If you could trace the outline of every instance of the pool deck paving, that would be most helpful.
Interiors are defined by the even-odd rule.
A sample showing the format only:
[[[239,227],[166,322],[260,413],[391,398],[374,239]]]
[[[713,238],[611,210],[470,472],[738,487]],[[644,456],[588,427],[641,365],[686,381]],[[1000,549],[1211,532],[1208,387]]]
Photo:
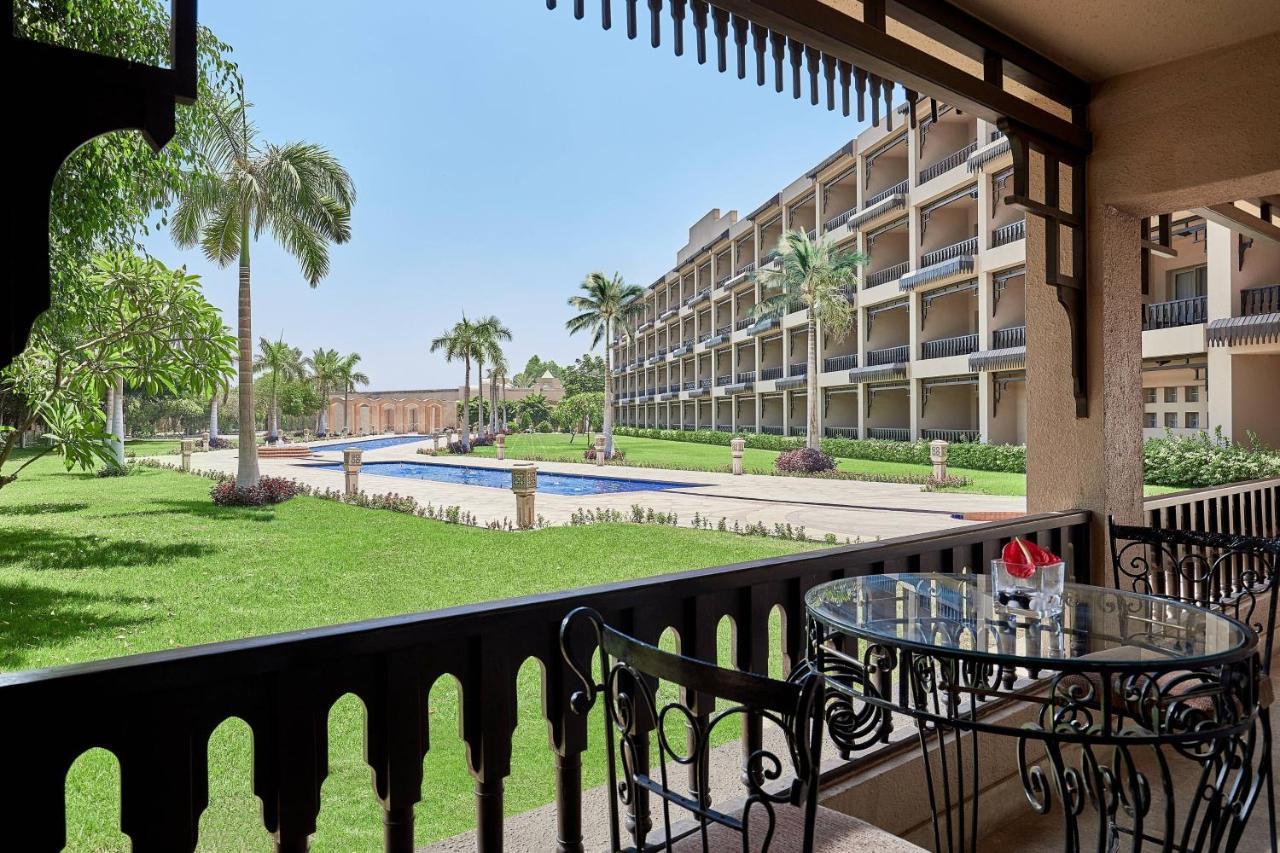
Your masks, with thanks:
[[[564,462],[536,462],[539,472],[685,483],[686,488],[571,496],[538,493],[535,512],[551,524],[566,524],[577,510],[607,508],[629,514],[633,505],[678,515],[680,525],[689,526],[695,514],[710,518],[713,526],[723,517],[729,528],[762,522],[771,529],[776,524],[804,526],[810,539],[833,534],[840,540],[865,541],[927,532],[970,524],[954,515],[967,512],[1025,512],[1024,498],[949,492],[926,492],[916,485],[666,469]],[[397,493],[437,507],[457,505],[475,516],[479,524],[515,519],[515,497],[509,490],[374,474],[362,471],[358,487],[368,495]],[[259,459],[262,474],[287,477],[317,488],[342,489],[343,472],[316,464],[340,461],[342,454],[317,445],[312,459]],[[408,462],[509,470],[517,461],[478,457],[430,456],[416,452],[431,441],[424,436],[423,441],[364,451],[364,462]],[[234,474],[238,460],[235,449],[194,454],[192,468]],[[162,457],[172,464],[178,457]]]

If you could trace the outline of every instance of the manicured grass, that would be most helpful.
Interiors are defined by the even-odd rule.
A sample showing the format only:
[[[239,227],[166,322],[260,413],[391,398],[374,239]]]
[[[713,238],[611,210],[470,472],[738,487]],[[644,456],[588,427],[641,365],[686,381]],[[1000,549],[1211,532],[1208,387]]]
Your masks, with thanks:
[[[730,450],[723,446],[616,435],[615,444],[625,452],[625,461],[647,466],[714,471],[727,469],[730,463]],[[587,443],[581,435],[570,441],[570,435],[532,433],[507,436],[507,457],[515,459],[534,457],[555,461],[582,462]],[[1026,496],[1026,474],[995,472],[951,467],[948,473],[970,479],[971,485],[947,491],[1009,496]],[[928,475],[931,471],[929,466],[904,463],[837,458],[838,470],[859,473],[890,475]],[[747,473],[769,474],[774,472],[774,463],[780,452],[748,448],[744,450],[743,464]],[[1146,486],[1144,492],[1148,495],[1168,493],[1179,489],[1157,486]],[[495,452],[493,447],[481,447],[474,451],[477,455],[493,457]]]
[[[808,547],[802,544],[667,527],[619,525],[547,529],[522,535],[469,528],[306,498],[263,510],[217,509],[208,501],[209,480],[156,469],[139,469],[127,478],[98,479],[91,473],[65,473],[55,459],[34,463],[17,483],[0,490],[0,668],[7,672],[416,611],[778,555]],[[381,819],[362,754],[363,708],[354,697],[344,697],[330,714],[330,768],[314,849],[321,852],[380,849]],[[271,849],[251,787],[251,735],[246,725],[233,719],[216,730],[209,745],[210,803],[201,823],[201,850],[266,851]],[[430,692],[431,749],[425,762],[424,801],[417,810],[417,838],[421,844],[468,829],[474,822],[473,784],[458,735],[456,685],[446,679]],[[70,772],[67,789],[69,851],[127,850],[128,842],[118,831],[118,764],[105,752],[82,755]],[[534,662],[524,664],[518,686],[519,718],[506,803],[509,813],[521,812],[553,800],[552,759],[540,711],[540,675]],[[587,785],[603,782],[600,755],[583,758]]]

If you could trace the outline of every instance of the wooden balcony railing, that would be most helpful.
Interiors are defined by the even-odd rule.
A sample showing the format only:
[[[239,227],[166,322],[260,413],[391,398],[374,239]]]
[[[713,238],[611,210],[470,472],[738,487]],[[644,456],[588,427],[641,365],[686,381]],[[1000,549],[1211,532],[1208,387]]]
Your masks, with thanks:
[[[1265,286],[1242,290],[1240,296],[1240,316],[1250,316],[1273,313],[1280,313],[1280,284],[1274,284]]]
[[[732,383],[732,374],[727,374],[723,375],[716,376],[715,382],[716,386],[724,386]]]
[[[1074,578],[1086,578],[1090,514],[1068,511],[619,583],[43,670],[0,675],[0,734],[7,766],[22,773],[3,806],[12,828],[21,820],[22,849],[55,851],[65,846],[65,779],[70,765],[86,750],[102,746],[114,753],[121,767],[121,825],[138,851],[192,850],[207,797],[207,750],[211,732],[231,716],[244,720],[253,732],[252,787],[262,801],[265,829],[279,851],[306,851],[321,808],[328,753],[327,722],[332,704],[350,692],[364,704],[365,758],[373,773],[373,793],[383,812],[383,849],[395,853],[414,851],[414,808],[425,797],[428,807],[443,808],[449,801],[424,790],[423,760],[432,744],[432,727],[456,724],[432,718],[427,696],[442,676],[457,679],[461,735],[475,786],[477,850],[501,850],[504,825],[504,781],[511,772],[515,726],[546,724],[550,733],[551,773],[555,774],[557,834],[573,850],[582,839],[582,755],[597,732],[568,706],[575,683],[559,651],[559,625],[571,609],[592,606],[610,622],[655,645],[668,628],[679,634],[682,655],[716,660],[718,626],[726,616],[734,622],[732,659],[744,669],[765,674],[771,657],[770,616],[782,610],[781,658],[786,671],[803,657],[805,645],[804,593],[831,579],[904,570],[982,572],[1013,536],[1027,537],[1067,558]],[[530,657],[542,667],[541,695],[517,706],[517,675]],[[743,750],[760,748],[759,720],[743,724]],[[639,731],[636,743],[647,750],[648,731]]]
[[[858,208],[856,207],[844,211],[836,216],[829,219],[824,225],[824,232],[830,232],[838,228],[843,225],[857,212]]]
[[[738,319],[738,320],[734,325],[735,330],[743,330],[753,325],[757,321],[749,315]]]
[[[1007,349],[1026,346],[1026,329],[1025,325],[997,329],[993,333],[993,349]]]
[[[775,367],[765,367],[760,370],[759,377],[761,381],[774,380],[780,378],[784,375],[784,369],[780,366]],[[746,381],[741,379],[738,381]]]
[[[868,438],[873,439],[895,441],[908,441],[910,438],[910,428],[868,427],[867,432]]]
[[[736,376],[736,383],[741,384],[754,382],[756,378],[756,371],[746,371],[744,372],[739,372]]]
[[[748,273],[755,272],[756,266],[754,261],[745,264],[736,269],[733,277],[737,277]]]
[[[825,437],[834,438],[858,439],[858,428],[855,426],[848,427],[832,426],[827,426],[823,428]]]
[[[948,155],[941,160],[922,169],[919,173],[918,183],[923,184],[965,163],[970,154],[977,150],[979,144],[975,141]]]
[[[1207,297],[1202,296],[1157,303],[1142,305],[1142,327],[1144,331],[1173,328],[1207,322]]]
[[[991,247],[997,247],[1002,246],[1025,238],[1025,218],[992,230]]]
[[[963,355],[978,351],[978,335],[975,333],[921,342],[921,358],[926,359]]]
[[[909,359],[909,345],[898,346],[866,351],[867,366],[905,362]]]
[[[953,443],[968,442],[976,442],[980,440],[980,431],[968,429],[940,428],[926,428],[921,431],[922,438],[929,441],[941,440]]]
[[[858,366],[858,357],[856,353],[847,355],[829,357],[823,360],[823,371],[828,372],[850,370]]]
[[[971,256],[977,253],[977,237],[975,236],[923,254],[921,258],[921,268],[928,267],[960,256]]]
[[[903,180],[872,196],[865,201],[862,209],[866,209],[887,199],[895,195],[904,194],[908,192],[910,182],[906,179]]]
[[[895,281],[907,273],[909,269],[909,262],[905,261],[904,262],[867,274],[864,279],[864,286],[868,288]]]

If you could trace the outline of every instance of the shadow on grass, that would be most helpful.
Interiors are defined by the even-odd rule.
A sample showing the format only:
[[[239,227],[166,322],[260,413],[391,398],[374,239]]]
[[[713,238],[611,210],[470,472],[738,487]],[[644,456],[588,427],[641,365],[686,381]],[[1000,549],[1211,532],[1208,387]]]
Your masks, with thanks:
[[[147,599],[132,596],[95,594],[75,591],[62,591],[24,584],[0,584],[0,618],[5,622],[0,629],[0,669],[15,670],[27,668],[31,651],[47,646],[55,646],[86,636],[112,637],[122,629],[152,621],[153,617],[122,616],[117,611],[125,607],[146,603]]]
[[[224,507],[213,504],[211,500],[197,500],[156,499],[148,502],[154,509],[132,511],[101,516],[102,517],[140,517],[184,514],[221,521],[238,521],[269,522],[275,519],[274,506],[256,507]]]
[[[204,543],[159,544],[129,540],[113,541],[94,536],[72,536],[48,530],[9,530],[0,535],[0,566],[20,565],[33,570],[52,570],[94,568],[105,569],[155,565],[177,559],[208,556],[217,550]]]
[[[0,516],[40,515],[81,511],[88,508],[89,504],[81,502],[66,502],[62,503],[31,503],[0,506]]]

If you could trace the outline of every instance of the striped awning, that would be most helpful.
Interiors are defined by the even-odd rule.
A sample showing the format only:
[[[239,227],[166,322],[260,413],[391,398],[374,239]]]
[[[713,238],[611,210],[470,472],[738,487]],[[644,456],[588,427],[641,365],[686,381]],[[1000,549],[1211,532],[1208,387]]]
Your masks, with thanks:
[[[849,370],[849,381],[857,383],[886,381],[907,378],[907,370],[908,366],[906,362],[898,362],[887,364],[855,368]]]
[[[1280,313],[1269,313],[1238,317],[1224,318],[1211,321],[1207,328],[1207,337],[1210,346],[1225,346],[1270,343],[1280,342]]]
[[[915,272],[902,277],[899,281],[900,291],[911,291],[922,285],[941,280],[956,275],[972,273],[974,268],[974,258],[969,255],[962,255],[929,266]]]
[[[1025,366],[1026,356],[1026,346],[980,351],[969,355],[968,364],[971,371],[978,372],[1013,369]]]
[[[975,173],[981,170],[988,163],[1010,151],[1010,140],[1006,137],[976,151],[967,158],[966,167],[968,172]]]

